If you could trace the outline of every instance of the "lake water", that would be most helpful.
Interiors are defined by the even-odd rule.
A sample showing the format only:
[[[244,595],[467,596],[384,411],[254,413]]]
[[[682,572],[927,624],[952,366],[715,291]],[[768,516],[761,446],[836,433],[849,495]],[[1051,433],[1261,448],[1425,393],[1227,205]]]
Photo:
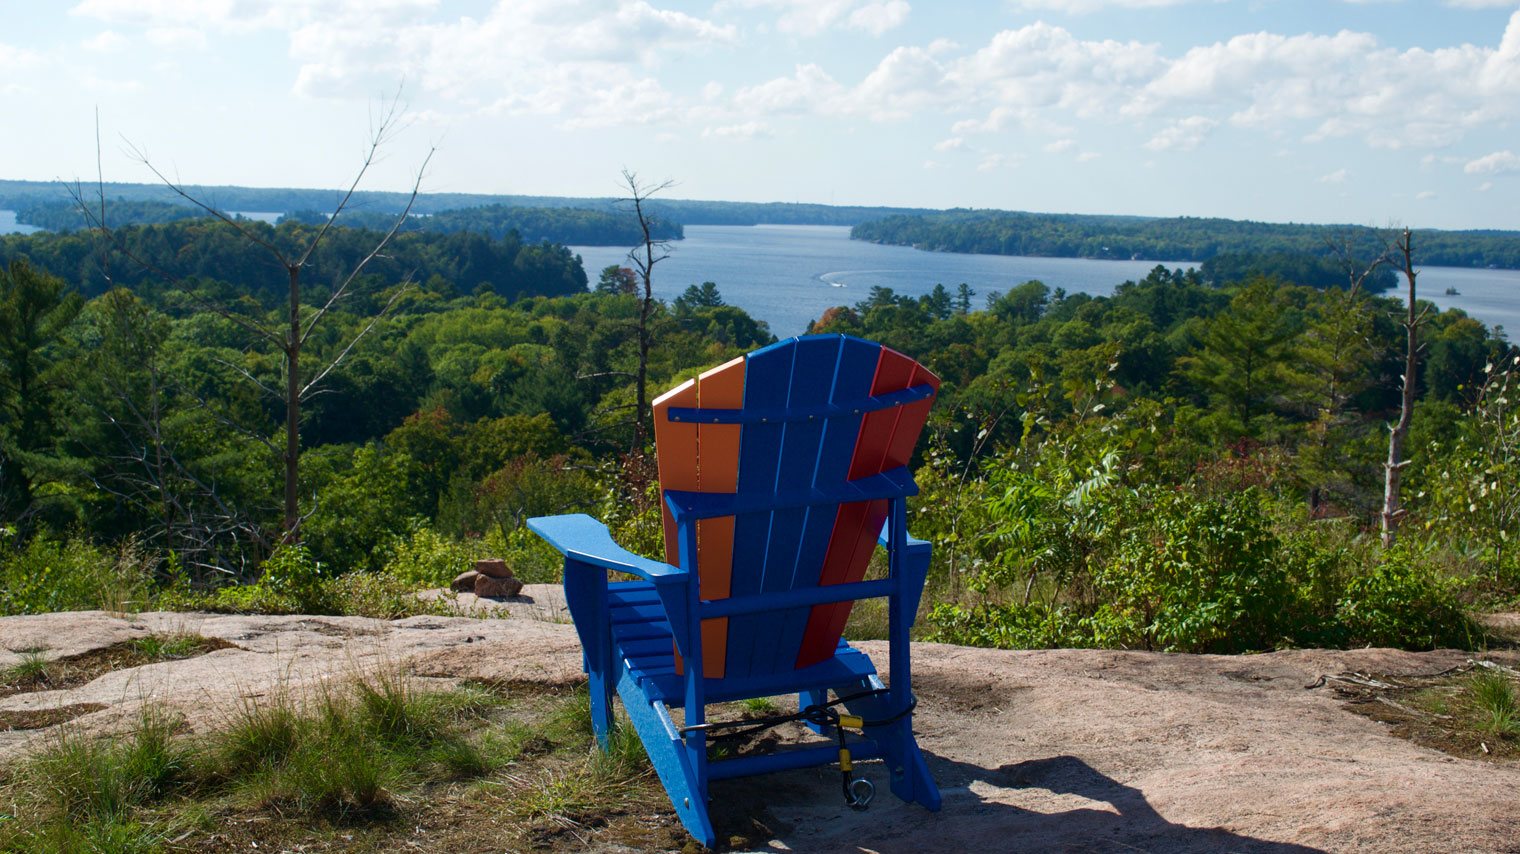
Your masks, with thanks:
[[[29,234],[34,233],[40,229],[33,226],[17,223],[16,212],[12,210],[0,210],[0,235],[9,234]]]
[[[1035,279],[1070,292],[1109,295],[1122,281],[1142,279],[1158,262],[1174,268],[1192,266],[1185,261],[1119,261],[941,253],[850,240],[847,226],[686,226],[686,240],[673,242],[671,256],[655,267],[654,295],[670,302],[690,285],[713,280],[727,301],[768,322],[777,336],[798,335],[827,308],[864,301],[872,286],[890,287],[898,293],[915,296],[931,292],[935,284],[943,284],[953,293],[962,281],[977,291],[976,307],[982,307],[986,295]],[[1419,280],[1421,295],[1442,309],[1459,308],[1493,328],[1520,329],[1520,271],[1441,267],[1423,267]],[[625,248],[599,246],[575,246],[593,283],[603,268],[611,264],[627,265]],[[30,234],[39,229],[18,223],[13,210],[0,210],[0,234]],[[246,216],[273,222],[277,212],[239,212]],[[1456,288],[1458,295],[1445,295],[1447,287]]]
[[[670,257],[656,265],[653,279],[655,296],[670,302],[690,285],[713,280],[726,301],[769,323],[773,333],[782,337],[799,334],[827,308],[866,300],[872,286],[891,287],[897,294],[919,296],[942,284],[954,294],[959,283],[967,283],[978,293],[974,306],[981,309],[985,295],[1037,279],[1051,287],[1106,297],[1123,281],[1141,279],[1159,263],[1171,268],[1197,266],[1188,262],[1147,260],[1129,261],[942,253],[850,240],[847,226],[685,226],[685,240],[672,242]],[[1438,267],[1427,267],[1418,278],[1421,294],[1442,309],[1458,307],[1490,326],[1520,329],[1520,271]],[[626,248],[575,246],[593,285],[603,267],[613,264],[628,266]],[[1447,287],[1457,288],[1459,296],[1443,295]]]

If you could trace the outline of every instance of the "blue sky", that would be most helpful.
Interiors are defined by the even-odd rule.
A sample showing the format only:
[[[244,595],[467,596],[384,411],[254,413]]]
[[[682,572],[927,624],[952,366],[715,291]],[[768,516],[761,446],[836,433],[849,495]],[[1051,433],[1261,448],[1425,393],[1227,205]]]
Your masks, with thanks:
[[[95,110],[99,110],[107,180],[152,181],[130,146],[185,183],[334,187],[352,178],[383,102],[400,90],[408,121],[364,186],[406,190],[430,146],[437,149],[421,185],[425,191],[614,196],[624,166],[651,180],[675,180],[672,197],[1245,218],[1257,220],[1520,230],[1520,1],[1508,0],[1002,0],[932,3],[927,0],[502,0],[80,0],[56,4],[0,0],[0,177],[42,180],[95,177]]]

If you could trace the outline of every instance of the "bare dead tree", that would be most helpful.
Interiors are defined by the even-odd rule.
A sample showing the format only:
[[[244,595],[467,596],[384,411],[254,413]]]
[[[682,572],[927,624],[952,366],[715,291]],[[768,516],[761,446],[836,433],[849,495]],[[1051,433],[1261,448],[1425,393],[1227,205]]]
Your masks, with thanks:
[[[304,346],[326,315],[348,296],[368,263],[381,255],[406,221],[416,200],[429,163],[436,149],[430,148],[417,171],[409,198],[390,229],[329,294],[323,304],[303,316],[301,274],[350,202],[383,147],[400,130],[400,100],[387,103],[374,126],[362,165],[328,219],[299,251],[288,252],[241,221],[192,193],[179,181],[167,177],[139,148],[131,147],[132,154],[175,194],[235,231],[243,239],[267,251],[285,272],[288,296],[286,322],[275,327],[205,299],[185,281],[132,252],[106,224],[103,190],[99,215],[92,211],[77,183],[69,190],[89,223],[105,241],[135,263],[173,285],[201,307],[215,313],[275,347],[282,355],[282,388],[273,388],[238,366],[230,366],[264,393],[282,402],[285,413],[283,451],[255,432],[238,426],[239,431],[258,439],[282,459],[284,472],[282,544],[298,542],[304,517],[299,513],[300,405],[319,392],[321,383],[390,310],[410,285],[409,278],[393,291],[387,303],[324,364],[303,374],[302,358]]]
[[[1410,464],[1404,453],[1404,445],[1411,423],[1414,409],[1419,358],[1425,346],[1419,342],[1420,330],[1431,306],[1416,307],[1416,280],[1418,273],[1413,264],[1412,231],[1405,227],[1384,254],[1389,263],[1406,277],[1408,289],[1406,316],[1400,321],[1406,332],[1406,348],[1399,419],[1390,429],[1388,458],[1385,464],[1385,487],[1383,507],[1381,514],[1381,537],[1384,548],[1390,548],[1396,543],[1398,527],[1406,513],[1401,500],[1402,472]]]
[[[673,186],[673,181],[667,180],[653,185],[641,183],[636,174],[625,168],[621,173],[628,195],[620,201],[632,203],[643,237],[641,243],[629,252],[629,258],[639,278],[643,291],[637,325],[638,364],[635,376],[636,390],[632,454],[640,454],[644,448],[649,414],[647,387],[648,354],[652,343],[650,317],[654,307],[652,292],[652,273],[656,264],[670,256],[670,241],[653,237],[654,216],[645,208],[651,196]]]

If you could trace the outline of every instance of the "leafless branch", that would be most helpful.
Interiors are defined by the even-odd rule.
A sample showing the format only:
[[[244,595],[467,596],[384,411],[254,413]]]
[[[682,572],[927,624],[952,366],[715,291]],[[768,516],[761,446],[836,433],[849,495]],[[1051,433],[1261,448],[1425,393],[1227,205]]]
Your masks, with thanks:
[[[379,151],[396,129],[395,125],[399,117],[398,111],[401,104],[400,91],[396,97],[383,107],[380,121],[371,134],[370,143],[364,160],[353,181],[327,221],[320,229],[295,265],[304,266],[332,227],[338,216],[350,202],[364,176],[375,162]],[[406,208],[391,231],[393,235],[406,218],[416,197],[426,167],[434,152],[430,149],[417,176],[413,191]],[[389,233],[381,246],[391,238]]]
[[[403,282],[391,296],[382,310],[371,318],[362,330],[357,333],[337,355],[308,382],[304,385],[300,392],[300,399],[304,401],[312,395],[316,386],[345,359],[348,354],[373,328],[381,320],[388,316],[391,309],[403,294],[410,290],[411,282],[409,277],[408,281]]]
[[[330,308],[346,295],[348,289],[362,272],[369,262],[379,255],[395,236],[408,217],[419,193],[426,168],[437,149],[430,149],[418,171],[411,193],[405,206],[388,232],[354,268],[339,286],[335,288],[324,304],[312,317],[306,325],[299,340],[304,344],[322,317],[328,312]],[[315,248],[321,235],[314,240],[311,248]],[[409,273],[408,283],[411,277]]]
[[[228,225],[238,232],[240,236],[272,253],[282,265],[289,265],[284,253],[270,241],[264,239],[246,227],[243,221],[230,217],[215,206],[204,202],[189,192],[179,183],[168,177],[154,165],[148,156],[129,140],[124,140],[132,157],[148,169],[168,188],[194,206],[204,211],[210,216]]]

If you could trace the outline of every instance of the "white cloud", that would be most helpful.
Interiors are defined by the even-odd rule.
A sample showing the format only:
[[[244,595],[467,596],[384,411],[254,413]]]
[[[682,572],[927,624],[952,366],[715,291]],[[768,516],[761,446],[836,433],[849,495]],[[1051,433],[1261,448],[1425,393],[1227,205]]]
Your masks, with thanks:
[[[1062,153],[1073,150],[1077,147],[1077,140],[1070,138],[1064,138],[1047,143],[1043,148],[1045,152],[1054,154],[1058,153]]]
[[[907,18],[910,11],[910,5],[902,0],[887,0],[887,2],[870,2],[852,11],[849,16],[847,27],[878,36],[901,25]]]
[[[1490,181],[1489,182],[1485,182],[1476,188],[1478,192],[1486,192],[1492,189],[1494,183]]]
[[[901,25],[909,15],[910,5],[904,0],[726,0],[715,7],[715,11],[723,11],[730,8],[764,8],[781,12],[776,22],[777,29],[784,33],[806,36],[816,36],[831,29],[846,28],[869,33],[878,36]]]
[[[1499,174],[1520,171],[1520,157],[1507,150],[1492,153],[1468,162],[1464,167],[1464,172],[1470,174]]]
[[[1349,177],[1349,173],[1346,168],[1342,168],[1317,178],[1318,183],[1334,184],[1345,183]]]
[[[1427,191],[1422,191],[1416,194],[1416,200],[1425,200],[1434,198],[1438,195],[1435,191],[1425,190]]]
[[[129,44],[129,40],[120,34],[110,29],[106,29],[81,43],[83,49],[93,52],[114,52],[122,49]]]
[[[739,113],[765,115],[790,114],[832,110],[845,92],[845,88],[831,77],[817,64],[798,65],[791,77],[776,78],[761,84],[740,89],[733,98],[733,105]]]
[[[145,36],[152,45],[161,49],[174,51],[179,50],[205,50],[208,45],[207,37],[203,31],[187,27],[151,27],[145,30]]]
[[[652,72],[673,57],[737,43],[738,29],[678,11],[657,8],[644,0],[497,0],[480,18],[443,16],[440,0],[83,0],[70,11],[77,16],[98,19],[119,27],[142,27],[149,38],[170,46],[193,47],[208,34],[238,34],[260,30],[283,31],[289,38],[289,54],[298,64],[295,91],[311,97],[373,97],[376,92],[393,91],[403,79],[410,90],[441,99],[440,108],[450,112],[531,113],[561,117],[563,127],[597,127],[676,120],[692,106],[668,92]]]
[[[1102,156],[1099,152],[1085,151],[1077,155],[1076,161],[1080,163],[1087,162],[1100,158]]]
[[[963,136],[955,136],[941,141],[934,145],[935,151],[941,151],[962,150],[966,148],[966,142]]]
[[[1126,8],[1131,9],[1168,7],[1185,4],[1196,0],[1014,0],[1014,6],[1031,11],[1053,11],[1068,14],[1087,14],[1109,8]]]
[[[1482,9],[1511,7],[1515,5],[1516,0],[1446,0],[1446,5],[1453,7],[1471,9]]]
[[[701,134],[703,138],[712,139],[744,141],[773,136],[773,131],[769,125],[762,121],[751,121],[739,124],[705,128]]]
[[[1172,122],[1165,128],[1157,133],[1145,144],[1146,148],[1153,150],[1167,150],[1190,151],[1196,148],[1219,123],[1215,120],[1202,116],[1192,116]]]

